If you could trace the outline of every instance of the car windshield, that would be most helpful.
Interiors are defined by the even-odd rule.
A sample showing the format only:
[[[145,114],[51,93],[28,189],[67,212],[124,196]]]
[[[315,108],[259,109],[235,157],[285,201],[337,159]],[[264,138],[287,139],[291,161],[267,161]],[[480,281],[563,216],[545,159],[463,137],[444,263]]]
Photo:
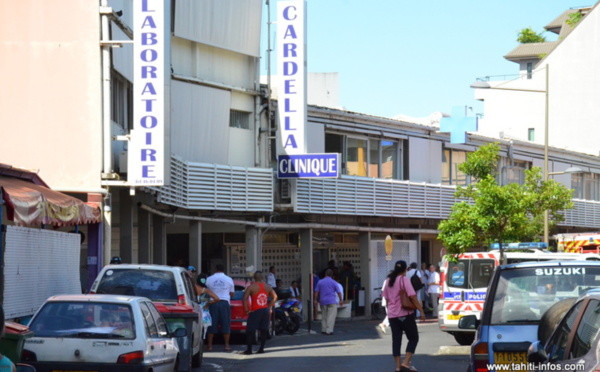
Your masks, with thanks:
[[[50,302],[45,304],[29,325],[30,329],[36,337],[94,338],[107,339],[135,339],[135,329],[131,306],[123,304],[84,302]]]
[[[155,270],[125,269],[111,269],[106,271],[102,278],[96,291],[99,294],[117,294],[139,296],[146,297],[155,302],[168,303],[177,303],[178,297],[174,276],[171,271]]]
[[[538,324],[544,312],[555,303],[565,298],[578,297],[590,289],[600,287],[600,268],[596,267],[574,266],[557,266],[553,267],[538,267],[511,269],[505,270],[501,273],[497,287],[495,291],[491,314],[491,324],[501,325],[518,323],[523,324]]]
[[[234,295],[231,299],[232,300],[237,300],[241,301],[243,298],[244,293],[245,291],[245,287],[241,285],[236,284],[235,286],[235,290]]]

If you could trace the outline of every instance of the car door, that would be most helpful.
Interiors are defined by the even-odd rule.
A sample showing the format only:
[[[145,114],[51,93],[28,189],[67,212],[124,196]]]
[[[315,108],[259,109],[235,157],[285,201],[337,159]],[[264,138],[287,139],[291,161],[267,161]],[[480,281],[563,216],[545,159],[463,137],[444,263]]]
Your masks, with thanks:
[[[160,368],[155,368],[155,371],[172,371],[174,367],[177,358],[178,350],[175,346],[175,340],[170,335],[167,323],[163,317],[152,302],[148,302],[147,305],[155,321],[158,335],[157,342],[162,352],[162,356],[160,362]]]
[[[560,324],[556,337],[552,337],[548,344],[554,343],[545,348],[552,353],[549,356],[549,361],[573,370],[582,371],[592,371],[594,366],[598,363],[596,348],[596,341],[600,335],[600,301],[591,298],[589,301],[582,300],[574,306]],[[577,363],[582,363],[586,368],[582,368],[572,369]]]
[[[194,353],[198,352],[202,346],[202,336],[203,332],[202,325],[202,314],[198,300],[198,296],[196,295],[195,286],[191,276],[185,272],[181,272],[182,279],[186,293],[187,298],[190,300],[190,303],[194,310],[198,315],[198,320],[193,322],[193,334],[194,346],[193,344]]]
[[[172,370],[165,364],[167,347],[166,340],[164,333],[169,333],[166,329],[166,324],[163,324],[165,328],[161,331],[156,321],[157,316],[153,313],[156,312],[160,317],[160,315],[152,303],[144,300],[140,305],[144,319],[146,330],[146,348],[145,352],[149,364],[153,366],[153,370],[157,372],[168,371]],[[161,332],[164,336],[161,337]]]

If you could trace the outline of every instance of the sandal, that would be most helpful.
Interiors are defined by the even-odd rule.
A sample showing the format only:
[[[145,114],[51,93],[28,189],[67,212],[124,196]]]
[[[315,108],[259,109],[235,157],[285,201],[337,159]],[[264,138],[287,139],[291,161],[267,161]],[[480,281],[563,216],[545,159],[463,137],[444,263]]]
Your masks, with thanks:
[[[401,365],[401,372],[417,372],[419,371],[412,366],[407,367],[403,365]]]

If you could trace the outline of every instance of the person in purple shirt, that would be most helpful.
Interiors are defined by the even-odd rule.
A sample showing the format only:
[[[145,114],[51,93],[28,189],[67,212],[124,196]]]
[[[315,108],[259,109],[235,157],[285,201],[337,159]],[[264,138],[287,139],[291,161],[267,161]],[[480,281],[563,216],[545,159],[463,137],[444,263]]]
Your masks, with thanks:
[[[321,333],[327,335],[333,335],[334,326],[337,315],[338,304],[342,303],[342,293],[338,286],[338,283],[332,279],[333,274],[333,270],[327,269],[325,273],[325,277],[318,282],[315,289],[314,296],[315,303],[320,305],[322,315],[321,326]]]

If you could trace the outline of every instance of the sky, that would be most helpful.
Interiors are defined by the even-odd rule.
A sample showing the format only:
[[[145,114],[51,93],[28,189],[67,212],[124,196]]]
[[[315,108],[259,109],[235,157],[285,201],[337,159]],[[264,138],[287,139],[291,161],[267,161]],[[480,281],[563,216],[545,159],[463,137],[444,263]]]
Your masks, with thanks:
[[[307,68],[309,72],[339,72],[340,105],[347,110],[376,116],[389,117],[400,115],[415,117],[428,117],[435,112],[451,113],[454,106],[464,107],[470,117],[483,112],[483,103],[473,99],[474,93],[469,86],[478,78],[490,76],[492,81],[509,79],[519,73],[518,64],[502,58],[518,45],[517,37],[520,30],[528,27],[545,36],[548,41],[557,40],[556,34],[545,31],[544,27],[567,9],[594,5],[593,0],[587,3],[557,0],[307,0]],[[266,9],[265,5],[261,66],[261,75],[267,75]],[[271,22],[276,22],[276,1],[270,0]],[[276,24],[271,25],[271,43],[275,42]],[[273,73],[276,66],[276,53],[272,53],[271,62]]]

